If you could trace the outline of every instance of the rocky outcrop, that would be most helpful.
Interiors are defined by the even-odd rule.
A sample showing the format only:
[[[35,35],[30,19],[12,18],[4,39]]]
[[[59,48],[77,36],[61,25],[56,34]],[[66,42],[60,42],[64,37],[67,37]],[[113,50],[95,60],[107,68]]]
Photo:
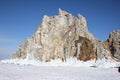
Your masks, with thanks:
[[[111,53],[112,53],[112,55],[120,61],[120,30],[116,30],[118,31],[114,31],[110,33],[109,38],[107,41],[108,41]]]
[[[52,59],[56,59],[60,58],[62,61],[66,61],[68,57],[75,57],[80,60],[84,61],[91,60],[103,59],[103,58],[107,59],[111,59],[111,53],[109,49],[108,50],[106,46],[103,41],[99,41],[88,31],[87,27],[87,23],[86,20],[82,15],[78,14],[78,18],[75,17],[71,14],[67,12],[60,9],[58,15],[54,16],[50,16],[50,17],[46,15],[43,18],[42,22],[38,28],[36,32],[33,36],[29,38],[21,44],[19,49],[13,56],[13,58],[28,59],[35,59],[43,61],[49,61]]]
[[[75,46],[77,47],[75,57],[76,55],[77,59],[79,59],[85,61],[93,59],[94,61],[97,57],[96,54],[94,50],[94,47],[91,41],[88,39],[84,37],[79,36],[79,39],[75,41]]]

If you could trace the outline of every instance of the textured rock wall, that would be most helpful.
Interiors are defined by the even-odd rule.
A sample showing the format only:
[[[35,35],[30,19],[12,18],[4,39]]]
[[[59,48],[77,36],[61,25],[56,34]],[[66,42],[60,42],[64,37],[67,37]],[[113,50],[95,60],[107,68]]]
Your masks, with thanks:
[[[90,40],[84,37],[79,36],[79,39],[75,41],[75,45],[77,48],[75,56],[78,57],[76,58],[84,61],[85,61],[93,59],[94,61],[97,57],[96,54],[94,50],[94,47]]]
[[[108,41],[111,53],[112,53],[112,55],[120,61],[120,30],[115,31],[111,32],[107,41]]]
[[[79,14],[78,13],[78,18],[77,18],[73,16],[69,13],[60,9],[58,15],[49,17],[46,15],[44,16],[41,24],[38,28],[36,32],[31,38],[27,38],[27,40],[23,42],[20,46],[19,50],[13,55],[13,58],[28,59],[35,59],[43,61],[49,61],[52,59],[56,59],[60,58],[62,61],[66,61],[67,58],[71,57],[75,57],[81,60],[85,61],[93,59],[95,60],[98,59],[103,59],[103,58],[107,59],[111,59],[111,54],[110,50],[108,50],[103,42],[99,41],[88,31],[87,27],[87,23],[85,18]]]

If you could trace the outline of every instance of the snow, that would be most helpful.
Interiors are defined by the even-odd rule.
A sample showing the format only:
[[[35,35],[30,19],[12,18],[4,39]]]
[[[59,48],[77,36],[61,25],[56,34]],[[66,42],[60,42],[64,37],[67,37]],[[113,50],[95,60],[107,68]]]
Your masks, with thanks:
[[[117,68],[101,68],[87,67],[65,66],[41,66],[25,65],[19,65],[7,63],[0,62],[0,80],[120,80],[120,73],[118,73]]]
[[[112,60],[108,60],[104,59],[95,61],[95,60],[88,61],[86,62],[80,61],[75,58],[67,58],[66,62],[62,62],[60,59],[52,60],[49,62],[45,62],[33,59],[32,60],[26,59],[11,59],[1,60],[2,63],[9,63],[23,65],[28,65],[43,66],[65,66],[80,67],[97,67],[106,68],[119,67],[120,66],[120,62],[117,62]]]

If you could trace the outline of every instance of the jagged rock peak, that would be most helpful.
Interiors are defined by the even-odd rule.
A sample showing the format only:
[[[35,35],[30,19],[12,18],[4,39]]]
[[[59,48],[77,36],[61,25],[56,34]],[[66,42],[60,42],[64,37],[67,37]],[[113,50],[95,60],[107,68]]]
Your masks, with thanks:
[[[86,20],[82,15],[78,14],[78,18],[75,17],[71,14],[67,12],[60,9],[58,15],[54,16],[50,16],[50,17],[46,15],[43,18],[42,22],[38,28],[35,34],[30,38],[29,38],[21,44],[19,49],[13,56],[14,58],[25,59],[35,59],[43,61],[49,61],[52,59],[56,59],[60,58],[62,61],[66,61],[68,57],[75,57],[80,60],[84,61],[101,59],[105,58],[106,59],[111,59],[111,53],[108,47],[104,43],[99,41],[88,31],[87,26]],[[108,42],[105,43],[108,44]]]
[[[65,16],[71,16],[73,15],[69,13],[63,10],[62,11],[59,7],[59,11],[58,15]],[[82,22],[85,27],[87,26],[86,20],[85,17],[81,16],[83,15],[78,14],[78,19],[81,19]]]
[[[71,14],[59,8],[58,15],[62,16],[66,16],[71,15]]]
[[[59,8],[59,10],[58,14],[62,16],[64,15],[68,15],[69,13]]]

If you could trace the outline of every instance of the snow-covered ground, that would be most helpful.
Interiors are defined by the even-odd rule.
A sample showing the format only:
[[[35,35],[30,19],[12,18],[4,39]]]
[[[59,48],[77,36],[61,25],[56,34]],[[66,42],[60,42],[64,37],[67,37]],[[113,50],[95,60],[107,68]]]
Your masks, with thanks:
[[[23,65],[27,65],[42,66],[65,66],[80,67],[98,67],[101,68],[99,67],[104,68],[110,68],[111,66],[111,68],[115,67],[119,67],[120,66],[120,62],[117,62],[112,60],[108,60],[104,59],[95,61],[96,60],[93,60],[85,62],[78,60],[75,58],[69,58],[65,61],[67,62],[62,62],[60,59],[52,60],[49,62],[45,62],[33,59],[34,60],[22,59],[11,59],[1,60],[2,63],[9,63]]]
[[[102,68],[88,67],[72,66],[67,66],[69,65],[63,66],[59,65],[55,66],[41,65],[43,66],[23,65],[17,65],[17,61],[16,64],[5,63],[3,60],[1,63],[0,61],[0,80],[120,80],[120,73],[119,73],[117,68]]]

